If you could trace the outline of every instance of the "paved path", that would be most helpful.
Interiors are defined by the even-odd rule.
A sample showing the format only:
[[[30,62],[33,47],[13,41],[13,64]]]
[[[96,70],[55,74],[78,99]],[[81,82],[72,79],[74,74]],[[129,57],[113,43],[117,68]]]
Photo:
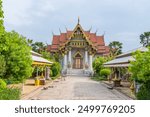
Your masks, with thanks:
[[[43,90],[38,94],[31,98],[34,99],[48,100],[55,99],[83,99],[102,100],[129,100],[130,98],[115,90],[112,90],[108,89],[106,85],[102,83],[100,83],[96,81],[94,81],[87,77],[86,77],[68,76],[65,81],[63,80],[58,81],[60,82],[55,82],[52,84],[53,88],[51,87],[46,90]]]

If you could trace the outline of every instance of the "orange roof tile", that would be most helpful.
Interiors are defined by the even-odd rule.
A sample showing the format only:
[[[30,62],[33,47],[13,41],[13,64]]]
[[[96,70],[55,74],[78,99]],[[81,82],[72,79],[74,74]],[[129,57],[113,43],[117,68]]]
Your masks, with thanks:
[[[93,46],[97,49],[97,53],[109,53],[109,48],[110,47],[106,46],[105,47],[104,36],[97,36],[96,33],[92,33],[89,31],[84,31],[85,35],[88,37],[89,41],[91,41]],[[59,35],[54,35],[53,38],[52,45],[48,45],[47,50],[48,51],[55,51],[59,49],[59,47],[63,46],[67,41],[69,37],[70,37],[73,32],[74,31],[67,31],[66,33],[62,33]]]

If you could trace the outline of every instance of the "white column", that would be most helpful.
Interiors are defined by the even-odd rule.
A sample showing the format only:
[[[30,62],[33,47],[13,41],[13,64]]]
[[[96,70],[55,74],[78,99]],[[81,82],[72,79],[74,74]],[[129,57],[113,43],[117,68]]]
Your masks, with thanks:
[[[93,62],[92,58],[93,59],[92,55],[89,55],[89,63],[90,61],[89,65],[90,63],[89,67],[90,65],[90,70],[93,71],[92,62]]]
[[[71,58],[71,49],[69,52],[69,59],[70,65],[72,63]]]
[[[67,54],[65,54],[64,57],[64,69],[68,68],[67,67]]]
[[[89,52],[85,51],[85,64],[89,63],[88,62],[88,54],[87,53]]]
[[[69,56],[68,60],[69,58],[70,68],[72,68],[72,59],[71,54],[71,50],[70,48],[68,56]]]

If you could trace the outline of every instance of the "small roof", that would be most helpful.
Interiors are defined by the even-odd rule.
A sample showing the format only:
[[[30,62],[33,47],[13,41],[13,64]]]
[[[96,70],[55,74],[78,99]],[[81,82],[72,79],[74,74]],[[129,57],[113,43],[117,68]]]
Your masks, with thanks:
[[[53,62],[46,60],[48,59],[43,58],[41,54],[37,53],[38,52],[31,51],[32,59],[34,62],[44,63],[48,64],[52,64]]]
[[[42,55],[36,52],[31,50],[32,51],[30,51],[32,55],[38,56],[42,56]]]
[[[134,52],[139,51],[143,52],[148,51],[148,48],[144,47],[141,47],[134,49],[126,52],[117,56],[116,58],[119,58],[126,55],[132,54]]]
[[[133,58],[132,53],[137,51],[138,50],[142,52],[148,51],[149,50],[145,47],[139,47],[141,48],[137,48],[124,53],[117,56],[116,59],[114,59],[105,63],[104,64],[105,67],[128,67],[129,66],[131,61],[135,61],[135,58]]]
[[[117,58],[108,62],[104,63],[104,65],[109,65],[123,63],[129,63],[130,61],[134,61],[135,59],[131,56],[126,56],[128,57]]]
[[[131,65],[132,64],[127,63],[125,64],[120,64],[108,65],[104,65],[104,67],[127,67]]]
[[[38,62],[51,64],[54,62],[51,62],[41,57],[32,55],[32,59],[34,62]]]

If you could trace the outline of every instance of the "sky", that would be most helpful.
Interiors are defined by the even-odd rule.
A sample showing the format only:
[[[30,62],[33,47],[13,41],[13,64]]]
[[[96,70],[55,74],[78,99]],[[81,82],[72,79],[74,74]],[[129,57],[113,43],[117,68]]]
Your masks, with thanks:
[[[97,35],[101,35],[105,34],[105,39],[106,45],[113,41],[120,41],[123,45],[123,50],[124,52],[141,46],[139,36],[144,32],[150,31],[150,0],[3,0],[4,20],[5,29],[8,31],[14,30],[19,33],[26,37],[35,41],[38,41],[46,43],[51,44],[53,33],[56,35],[60,34],[59,28],[63,32],[65,32],[67,27],[68,30],[73,30],[78,22],[78,16],[80,19],[80,23],[84,30],[88,30],[92,27],[91,33],[97,31]]]

